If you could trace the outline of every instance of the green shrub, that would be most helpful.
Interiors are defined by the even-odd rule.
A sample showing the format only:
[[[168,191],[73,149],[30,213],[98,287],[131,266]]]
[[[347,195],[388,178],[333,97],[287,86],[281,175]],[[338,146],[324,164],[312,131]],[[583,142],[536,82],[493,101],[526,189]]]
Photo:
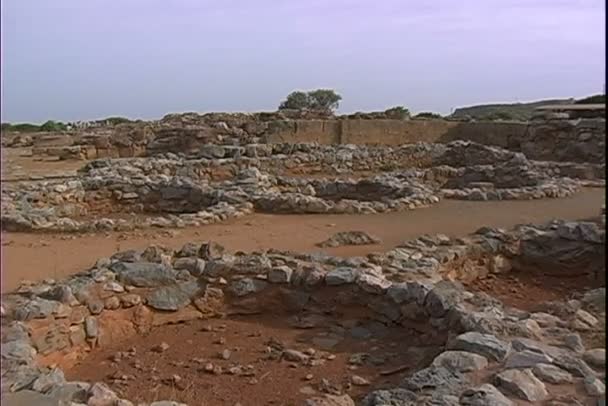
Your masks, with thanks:
[[[418,113],[414,118],[436,119],[441,119],[443,118],[440,114],[431,112],[420,112],[422,113]]]
[[[390,119],[397,119],[402,120],[407,118],[411,115],[410,114],[409,110],[403,106],[395,106],[384,111],[385,116]]]
[[[295,91],[289,94],[285,100],[281,102],[278,108],[280,110],[290,109],[297,110],[313,110],[331,113],[337,109],[342,98],[341,96],[331,89],[317,89],[310,91]]]

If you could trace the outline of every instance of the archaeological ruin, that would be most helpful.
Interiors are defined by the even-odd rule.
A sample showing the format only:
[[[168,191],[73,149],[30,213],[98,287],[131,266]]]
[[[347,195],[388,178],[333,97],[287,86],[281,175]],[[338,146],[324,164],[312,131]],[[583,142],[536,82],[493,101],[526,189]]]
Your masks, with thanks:
[[[473,217],[478,208],[494,204],[537,204],[551,200],[568,206],[577,195],[605,190],[605,120],[601,118],[552,118],[522,122],[466,122],[443,120],[399,120],[377,115],[327,117],[283,112],[248,114],[170,114],[159,120],[85,127],[63,132],[2,134],[3,153],[11,153],[3,172],[1,222],[3,238],[28,238],[30,256],[36,256],[46,244],[57,244],[59,268],[79,253],[73,241],[101,236],[118,241],[111,253],[82,259],[78,271],[59,274],[40,269],[37,280],[22,280],[2,292],[2,402],[11,405],[168,406],[189,405],[428,406],[595,405],[605,400],[605,203],[597,198],[588,218],[539,220],[530,215],[517,217],[508,228],[487,224],[463,234],[433,226],[430,233],[410,229],[398,243],[386,242],[379,226],[372,232],[359,225],[382,216],[429,212],[451,201],[464,204],[454,216]],[[176,241],[181,231],[197,233],[214,226],[228,234],[236,221],[249,222],[251,236],[265,232],[253,223],[257,215],[267,215],[277,225],[287,216],[321,217],[326,226],[311,248],[295,251],[269,246],[259,250],[236,248],[207,237]],[[137,245],[117,247],[124,236],[147,236],[168,231],[175,244],[158,243],[142,237]],[[301,231],[295,228],[280,238],[297,240]],[[335,224],[348,217],[349,227]],[[5,265],[4,272],[19,273]]]

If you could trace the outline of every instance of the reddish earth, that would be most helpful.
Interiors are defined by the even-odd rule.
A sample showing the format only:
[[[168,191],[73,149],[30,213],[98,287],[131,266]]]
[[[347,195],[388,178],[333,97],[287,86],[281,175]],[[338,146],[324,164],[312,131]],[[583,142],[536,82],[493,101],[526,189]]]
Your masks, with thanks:
[[[425,234],[443,233],[452,236],[461,236],[473,232],[482,226],[510,227],[523,223],[540,223],[558,218],[574,220],[598,216],[601,205],[605,202],[604,189],[584,189],[570,198],[527,201],[471,202],[447,200],[428,208],[411,211],[373,215],[264,215],[258,214],[220,224],[175,230],[148,229],[140,231],[76,236],[72,235],[2,233],[2,292],[14,289],[21,280],[38,280],[46,278],[59,278],[81,271],[94,264],[97,258],[110,255],[119,250],[144,248],[152,244],[161,244],[178,250],[185,242],[212,240],[224,245],[230,251],[251,251],[271,248],[304,252],[316,252],[321,251],[343,256],[364,255],[374,251],[387,250],[406,240]],[[377,245],[320,249],[314,245],[326,239],[337,231],[365,231],[381,238],[382,243]]]
[[[155,329],[143,339],[136,337],[92,353],[82,363],[65,371],[68,379],[106,382],[122,396],[136,402],[171,398],[193,405],[298,405],[313,394],[323,392],[323,379],[356,398],[376,387],[394,387],[405,374],[428,364],[441,348],[444,339],[431,339],[404,328],[382,328],[381,338],[353,338],[350,334],[331,349],[321,347],[319,340],[353,321],[340,317],[306,330],[291,327],[288,316],[264,315],[251,317],[239,316],[230,319],[200,320]],[[298,350],[311,354],[316,366],[280,359],[280,352],[270,350],[275,346]],[[377,365],[367,363],[357,365],[349,361],[353,354],[367,353],[376,358]],[[370,382],[365,385],[353,385],[353,374]],[[168,349],[159,353],[153,349],[163,343],[167,344]],[[230,353],[229,360],[222,359],[221,353],[227,349]],[[120,351],[124,354],[123,358],[115,358]],[[215,373],[205,368],[216,368]]]

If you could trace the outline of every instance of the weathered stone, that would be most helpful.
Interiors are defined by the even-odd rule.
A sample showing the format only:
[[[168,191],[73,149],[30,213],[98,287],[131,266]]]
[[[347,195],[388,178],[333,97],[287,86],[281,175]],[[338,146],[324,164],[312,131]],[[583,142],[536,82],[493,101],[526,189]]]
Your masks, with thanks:
[[[368,394],[362,401],[362,406],[406,406],[413,405],[417,397],[415,393],[406,389],[396,388],[397,389],[383,390],[377,390]]]
[[[41,298],[37,298],[26,303],[26,304],[15,309],[14,316],[17,321],[27,321],[33,319],[43,319],[50,316],[56,311],[60,304],[59,302]]]
[[[36,355],[36,351],[29,343],[22,341],[10,341],[12,342],[2,343],[1,348],[1,356],[3,360],[8,361],[16,361],[20,363],[28,363],[33,361]]]
[[[136,294],[130,293],[131,294],[127,294],[120,297],[121,305],[125,308],[129,308],[135,306],[136,306],[142,303],[142,297]]]
[[[322,396],[309,399],[307,399],[304,403],[305,406],[355,406],[355,403],[351,397],[347,395],[329,395],[327,394]]]
[[[48,393],[57,386],[61,385],[65,383],[65,379],[62,369],[55,368],[47,373],[42,375],[35,380],[32,385],[32,390],[43,393]]]
[[[570,373],[556,366],[547,364],[537,364],[532,370],[535,376],[536,376],[541,380],[548,383],[555,384],[560,384],[569,383],[573,382],[573,378]]]
[[[593,376],[586,376],[583,381],[585,389],[588,395],[596,397],[605,395],[605,384],[599,379]]]
[[[473,332],[469,332],[460,335],[448,343],[448,349],[455,350],[459,350],[471,352],[484,356],[496,361],[502,361],[507,355],[510,349],[510,345],[492,335]]]
[[[509,369],[497,374],[494,379],[497,386],[521,399],[529,401],[541,401],[547,398],[548,394],[544,384],[538,379],[534,375],[530,369]]]
[[[111,269],[116,273],[120,282],[138,287],[154,287],[172,284],[176,282],[175,271],[160,264],[143,262],[135,263],[119,262],[112,265]]]
[[[457,283],[449,281],[441,281],[434,285],[433,289],[426,295],[424,306],[431,317],[438,318],[445,316],[451,309],[456,307],[463,299],[463,295],[464,289]]]
[[[14,393],[3,393],[1,400],[2,405],[9,406],[60,406],[55,398],[30,390],[24,390]]]
[[[176,311],[188,305],[195,296],[202,292],[202,288],[200,288],[196,282],[191,283],[183,283],[175,285],[160,287],[153,291],[146,299],[146,303],[151,307],[158,310],[171,311]]]
[[[394,283],[388,288],[387,295],[396,303],[404,303],[415,302],[420,305],[423,305],[427,294],[432,289],[432,285],[416,281],[411,281],[413,282]]]
[[[328,239],[316,245],[323,248],[330,247],[335,247],[347,245],[369,245],[378,244],[382,241],[380,239],[365,232],[359,231],[348,231],[344,232],[338,232]]]
[[[243,278],[232,283],[229,288],[230,292],[238,297],[240,297],[254,293],[260,292],[262,290],[266,288],[267,284],[266,282],[260,280],[256,280],[249,278]]]
[[[85,318],[85,330],[87,338],[94,338],[98,337],[99,333],[98,323],[96,318],[92,316],[89,316]]]
[[[585,348],[582,340],[579,334],[578,333],[574,333],[572,334],[567,334],[567,335],[563,337],[564,345],[570,349],[578,353],[581,353],[585,351]]]
[[[586,362],[571,354],[565,353],[556,354],[553,358],[553,364],[566,370],[576,376],[580,377],[584,377],[590,375],[594,375],[593,370],[588,366]]]
[[[292,276],[293,270],[287,266],[279,266],[271,269],[268,274],[268,281],[272,283],[289,283]]]
[[[360,275],[356,282],[359,287],[366,292],[374,294],[381,294],[385,293],[387,289],[391,286],[391,282],[381,276],[372,275],[372,274],[365,273]]]
[[[575,316],[571,323],[571,327],[576,330],[581,331],[587,331],[592,329],[598,324],[598,320],[592,315],[584,310],[580,309],[575,313]]]
[[[87,406],[114,406],[119,398],[106,384],[102,383],[95,383],[89,388],[88,392],[88,396]]]
[[[525,350],[520,352],[511,352],[509,356],[506,359],[505,363],[505,367],[509,369],[512,368],[530,368],[535,366],[538,364],[549,364],[553,361],[550,357],[543,353],[533,351]]]
[[[478,371],[487,367],[488,363],[487,359],[483,356],[465,351],[445,351],[437,356],[434,360],[432,364],[439,367],[443,367],[451,371],[462,372]]]
[[[468,382],[465,376],[459,372],[451,371],[446,368],[432,365],[432,366],[419,370],[409,377],[403,380],[402,386],[406,389],[416,392],[424,390],[439,391],[447,394],[457,392]]]
[[[70,287],[65,285],[59,285],[53,287],[39,296],[45,299],[59,302],[70,306],[75,305],[77,301]]]
[[[309,359],[309,356],[299,351],[290,349],[288,349],[283,351],[282,356],[285,360],[290,361],[297,362],[301,362],[305,361]]]
[[[111,296],[104,301],[104,308],[110,310],[115,310],[119,308],[121,303],[119,298],[115,296]]]
[[[197,277],[203,274],[205,269],[206,263],[205,261],[199,258],[191,257],[186,257],[182,258],[177,258],[173,264],[173,267],[177,270],[186,270],[192,275]]]
[[[606,365],[606,355],[605,348],[597,348],[586,351],[583,355],[583,360],[592,366],[604,369]]]
[[[465,390],[462,394],[459,400],[461,405],[466,406],[511,406],[515,404],[506,397],[495,387],[490,384],[484,384],[478,387]]]
[[[215,242],[208,242],[201,245],[198,251],[198,256],[206,261],[213,260],[221,259],[226,249],[221,245]]]
[[[352,283],[356,280],[360,273],[359,269],[344,267],[340,267],[328,272],[325,276],[325,281],[327,285],[331,286],[335,286]]]

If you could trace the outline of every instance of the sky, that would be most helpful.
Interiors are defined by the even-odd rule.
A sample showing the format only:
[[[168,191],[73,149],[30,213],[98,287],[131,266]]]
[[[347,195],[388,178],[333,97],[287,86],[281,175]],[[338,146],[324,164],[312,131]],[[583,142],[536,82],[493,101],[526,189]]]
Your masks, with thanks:
[[[1,111],[3,122],[27,122],[91,120],[111,116],[154,119],[171,112],[250,111],[273,111],[290,91],[333,87],[343,98],[338,112],[375,111],[402,104],[414,112],[431,111],[448,114],[456,107],[482,103],[528,101],[546,98],[581,97],[602,92],[605,79],[605,1],[601,0],[169,0],[2,0]]]

